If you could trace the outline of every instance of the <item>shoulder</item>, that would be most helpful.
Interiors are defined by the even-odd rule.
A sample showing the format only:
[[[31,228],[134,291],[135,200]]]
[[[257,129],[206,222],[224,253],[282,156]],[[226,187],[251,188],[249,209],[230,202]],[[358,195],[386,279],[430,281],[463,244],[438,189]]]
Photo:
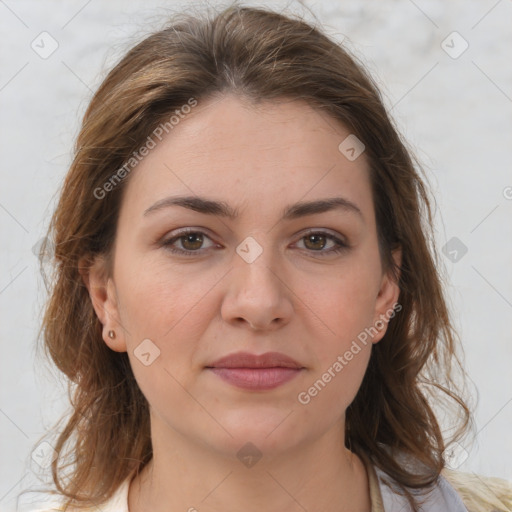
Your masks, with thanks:
[[[128,493],[131,477],[129,477],[123,481],[111,498],[99,506],[84,507],[70,506],[66,509],[66,512],[128,512]],[[44,504],[38,504],[38,507],[27,508],[20,512],[64,512],[65,509],[62,501],[57,501],[54,499]]]
[[[446,479],[457,492],[461,498],[469,512],[507,512],[512,510],[512,483],[504,479],[493,477],[487,477],[471,473],[456,471],[446,468],[442,470],[442,475]]]
[[[443,468],[436,484],[426,493],[424,502],[421,510],[425,512],[441,511],[460,512],[512,512],[512,483],[500,478],[483,476],[473,473],[469,473]],[[390,512],[411,510],[400,492],[396,482],[379,468],[375,466],[383,506],[379,510]],[[395,458],[404,466],[415,470],[423,468],[418,460],[407,454],[400,452],[395,454]],[[420,495],[419,490],[408,488],[412,495]]]

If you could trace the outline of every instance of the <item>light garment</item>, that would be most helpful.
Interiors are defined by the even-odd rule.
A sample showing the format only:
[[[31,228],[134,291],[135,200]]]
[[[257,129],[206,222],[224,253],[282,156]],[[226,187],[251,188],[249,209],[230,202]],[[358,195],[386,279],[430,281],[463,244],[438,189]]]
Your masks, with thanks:
[[[378,468],[366,466],[369,479],[370,487],[371,504],[372,504],[371,512],[409,512],[411,508],[407,498],[394,491],[387,485],[383,482],[390,480],[385,473]],[[426,497],[421,510],[427,512],[468,512],[467,508],[459,495],[455,489],[447,480],[444,476],[441,476],[437,485],[430,494]]]
[[[437,484],[424,502],[420,512],[512,512],[512,483],[502,479],[482,476],[444,469]],[[369,482],[371,505],[371,512],[410,512],[411,508],[406,498],[392,491],[390,487],[383,482],[390,479],[385,473],[362,458],[366,468]],[[128,477],[123,483],[112,498],[99,508],[81,509],[81,512],[129,512],[128,505],[128,490],[132,477]],[[62,512],[63,508],[55,503],[54,508],[48,504],[44,508],[32,509],[27,512]],[[76,512],[70,508],[68,512]]]
[[[512,512],[512,482],[499,478],[481,476],[473,473],[451,470],[444,467],[434,489],[425,497],[420,509],[421,512]],[[385,483],[392,480],[386,474],[363,457],[362,459],[366,468],[369,482],[371,501],[371,512],[408,512],[412,510],[406,498],[395,492]],[[407,456],[399,455],[402,465],[408,465],[412,462]]]

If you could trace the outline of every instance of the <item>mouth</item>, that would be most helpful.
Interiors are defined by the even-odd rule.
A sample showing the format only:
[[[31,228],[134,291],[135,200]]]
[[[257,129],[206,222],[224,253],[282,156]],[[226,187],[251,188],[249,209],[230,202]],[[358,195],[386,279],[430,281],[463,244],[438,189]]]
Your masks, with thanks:
[[[259,355],[243,352],[239,352],[224,357],[205,367],[207,369],[228,383],[239,388],[250,390],[266,390],[273,389],[286,383],[301,373],[305,368],[299,363],[285,354],[274,352],[270,352]]]
[[[266,390],[273,389],[288,382],[299,374],[303,370],[301,369],[274,367],[271,368],[207,368],[211,371],[225,381],[239,388],[254,390]]]

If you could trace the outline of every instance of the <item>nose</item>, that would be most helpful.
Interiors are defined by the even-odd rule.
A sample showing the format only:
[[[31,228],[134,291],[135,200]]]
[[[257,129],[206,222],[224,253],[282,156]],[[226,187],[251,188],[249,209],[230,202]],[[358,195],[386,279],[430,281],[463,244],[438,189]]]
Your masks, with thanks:
[[[290,286],[282,272],[274,268],[275,264],[271,258],[266,256],[269,251],[265,251],[254,261],[250,263],[235,255],[233,264],[234,268],[227,274],[228,288],[222,304],[221,313],[224,320],[232,324],[248,326],[254,330],[271,331],[280,328],[289,322],[293,313],[293,305],[290,298],[293,294]]]

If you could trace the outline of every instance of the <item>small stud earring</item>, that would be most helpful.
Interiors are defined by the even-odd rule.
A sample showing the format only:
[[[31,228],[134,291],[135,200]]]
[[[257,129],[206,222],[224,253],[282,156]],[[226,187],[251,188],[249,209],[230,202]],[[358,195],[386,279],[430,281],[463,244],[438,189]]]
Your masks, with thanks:
[[[109,338],[114,339],[116,337],[115,332],[116,331],[110,330],[109,329],[108,334]]]

